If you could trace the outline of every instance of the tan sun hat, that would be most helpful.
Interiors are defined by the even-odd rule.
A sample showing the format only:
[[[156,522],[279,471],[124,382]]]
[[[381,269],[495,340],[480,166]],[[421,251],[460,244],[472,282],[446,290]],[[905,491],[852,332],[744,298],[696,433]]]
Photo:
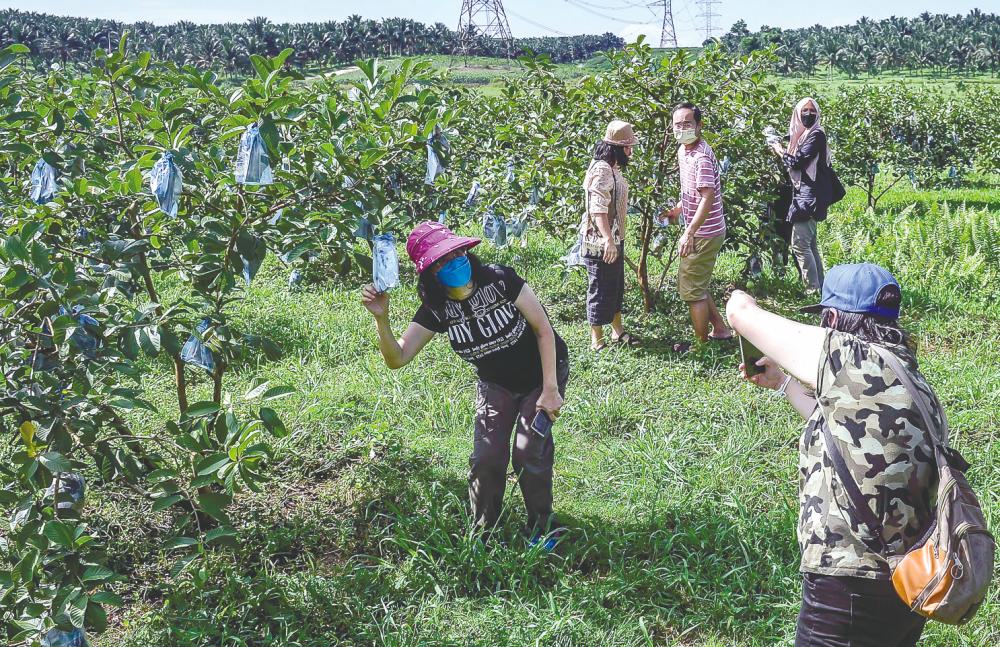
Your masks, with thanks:
[[[639,141],[633,132],[633,128],[631,124],[620,120],[615,120],[608,123],[603,141],[609,144],[621,146],[635,146]]]

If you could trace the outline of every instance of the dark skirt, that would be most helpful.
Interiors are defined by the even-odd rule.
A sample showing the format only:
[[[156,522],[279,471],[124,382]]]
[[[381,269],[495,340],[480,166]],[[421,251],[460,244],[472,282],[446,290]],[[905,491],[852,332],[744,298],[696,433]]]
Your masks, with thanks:
[[[602,260],[582,258],[587,271],[588,277],[587,312],[588,323],[593,326],[601,326],[610,324],[615,314],[622,310],[625,284],[624,275],[624,259],[622,246],[619,247],[619,259],[610,265]]]

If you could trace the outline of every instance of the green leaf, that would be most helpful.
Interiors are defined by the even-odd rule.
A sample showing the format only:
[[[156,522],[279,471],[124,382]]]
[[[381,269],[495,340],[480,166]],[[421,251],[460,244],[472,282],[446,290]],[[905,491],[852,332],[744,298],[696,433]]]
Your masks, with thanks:
[[[38,458],[39,462],[48,470],[54,474],[60,472],[67,472],[71,470],[71,465],[68,459],[59,452],[47,452],[42,454]]]
[[[196,539],[188,537],[176,537],[165,542],[163,549],[168,551],[171,550],[198,545],[199,541]]]
[[[279,399],[295,392],[295,388],[287,385],[277,386],[267,390],[263,395],[263,401],[269,401]]]
[[[200,401],[189,406],[185,413],[188,418],[197,418],[216,414],[220,408],[218,404],[210,401]]]
[[[91,595],[91,602],[96,602],[105,605],[117,607],[120,607],[124,605],[124,601],[119,595],[109,591],[100,591]]]
[[[88,596],[84,595],[80,595],[72,599],[69,605],[65,610],[68,615],[73,626],[77,628],[83,628],[85,623],[85,618],[89,602]]]
[[[230,462],[228,455],[224,453],[218,453],[207,457],[198,462],[195,467],[195,472],[198,477],[217,472],[222,467]]]
[[[246,392],[242,399],[249,401],[261,396],[264,392],[268,388],[269,382],[266,381]]]
[[[87,627],[98,633],[105,631],[108,624],[107,614],[103,607],[94,601],[92,596],[86,608],[85,617],[85,623]]]
[[[94,565],[88,567],[84,572],[80,579],[84,582],[102,582],[113,578],[116,574],[111,569],[100,565]]]
[[[199,493],[199,507],[206,513],[218,520],[224,523],[228,523],[228,518],[225,512],[225,508],[231,503],[232,499],[229,495],[212,492]]]
[[[287,436],[288,432],[276,412],[272,409],[265,407],[260,409],[259,414],[261,420],[267,429],[277,438],[282,438]]]
[[[175,494],[170,496],[160,498],[155,500],[152,506],[152,512],[158,512],[164,510],[183,500],[183,496]]]
[[[206,543],[211,543],[224,538],[236,537],[237,533],[236,530],[229,526],[223,525],[208,532],[205,537]]]
[[[47,521],[44,527],[43,532],[46,537],[54,543],[68,550],[74,550],[74,538],[72,529],[65,523],[57,519]]]

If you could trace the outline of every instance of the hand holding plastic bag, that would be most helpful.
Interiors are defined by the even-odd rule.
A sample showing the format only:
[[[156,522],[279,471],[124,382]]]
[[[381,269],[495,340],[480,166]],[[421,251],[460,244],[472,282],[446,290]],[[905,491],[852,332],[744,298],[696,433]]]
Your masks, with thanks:
[[[57,179],[55,169],[43,159],[39,159],[34,168],[31,175],[31,199],[37,204],[44,204],[50,201],[54,198],[57,191]]]
[[[235,180],[238,184],[251,185],[268,185],[273,183],[273,175],[268,154],[264,140],[259,131],[259,126],[255,124],[247,129],[241,137],[236,163]]]
[[[393,235],[388,233],[379,235],[374,238],[373,257],[373,282],[377,292],[383,293],[399,285],[399,265],[397,252]]]
[[[172,154],[166,151],[153,167],[150,174],[150,186],[161,211],[172,218],[177,216],[179,200],[182,192],[183,182],[183,176],[180,170],[173,161]]]

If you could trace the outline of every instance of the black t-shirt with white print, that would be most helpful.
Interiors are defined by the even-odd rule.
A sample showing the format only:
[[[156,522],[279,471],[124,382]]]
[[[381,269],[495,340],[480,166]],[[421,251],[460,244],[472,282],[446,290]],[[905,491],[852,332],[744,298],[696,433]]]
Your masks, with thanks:
[[[453,349],[462,359],[475,365],[480,379],[495,383],[515,393],[527,393],[542,385],[543,376],[537,338],[525,318],[514,304],[526,282],[512,268],[498,265],[486,265],[477,280],[473,293],[463,301],[446,300],[442,313],[422,305],[414,316],[413,321],[431,331],[447,334]],[[565,342],[555,334],[557,360],[566,358],[568,354]]]

